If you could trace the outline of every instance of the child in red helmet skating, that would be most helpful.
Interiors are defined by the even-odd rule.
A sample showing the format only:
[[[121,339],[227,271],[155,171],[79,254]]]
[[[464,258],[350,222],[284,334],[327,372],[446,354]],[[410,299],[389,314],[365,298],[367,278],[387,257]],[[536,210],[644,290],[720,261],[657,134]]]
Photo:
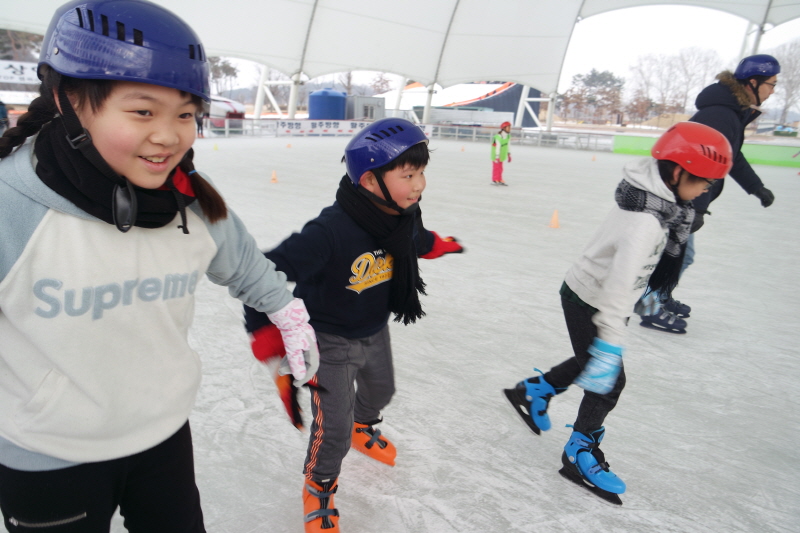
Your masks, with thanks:
[[[613,503],[622,504],[618,495],[625,491],[625,483],[611,471],[599,447],[605,431],[602,423],[615,406],[626,382],[622,361],[622,338],[631,313],[647,314],[648,310],[638,308],[637,302],[645,290],[669,295],[677,284],[686,243],[694,216],[691,201],[724,177],[732,165],[732,152],[728,140],[712,127],[690,122],[681,122],[672,127],[659,138],[651,151],[652,157],[627,164],[615,195],[617,205],[607,217],[579,258],[568,271],[559,293],[574,355],[545,373],[524,380],[504,393],[522,418],[536,434],[550,429],[551,425],[547,411],[550,398],[567,390],[573,383],[584,389],[584,396],[562,457],[562,475]]]
[[[494,135],[491,147],[492,169],[492,185],[507,185],[503,178],[503,161],[511,162],[511,155],[509,149],[510,136],[511,126],[511,122],[503,122],[500,127],[500,131]]]

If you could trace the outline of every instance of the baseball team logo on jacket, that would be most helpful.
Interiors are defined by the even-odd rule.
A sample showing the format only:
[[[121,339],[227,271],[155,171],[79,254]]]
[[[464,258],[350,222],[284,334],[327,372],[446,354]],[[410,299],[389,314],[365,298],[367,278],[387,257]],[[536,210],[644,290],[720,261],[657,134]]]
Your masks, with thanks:
[[[393,259],[391,255],[386,253],[382,250],[378,250],[370,253],[365,253],[360,256],[352,263],[351,270],[353,274],[349,279],[350,285],[345,288],[360,294],[362,291],[388,281],[392,278]]]

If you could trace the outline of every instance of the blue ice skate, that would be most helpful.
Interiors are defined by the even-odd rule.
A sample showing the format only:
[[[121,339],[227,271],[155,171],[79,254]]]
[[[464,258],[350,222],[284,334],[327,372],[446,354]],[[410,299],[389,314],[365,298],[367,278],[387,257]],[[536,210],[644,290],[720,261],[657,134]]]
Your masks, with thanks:
[[[525,422],[537,435],[551,428],[551,424],[547,411],[550,398],[565,388],[558,391],[545,380],[542,372],[538,369],[533,369],[543,375],[529,378],[520,382],[512,389],[504,389],[505,396]]]
[[[618,505],[623,504],[618,495],[624,493],[626,489],[625,483],[610,470],[603,453],[599,447],[604,435],[604,426],[599,429],[591,432],[589,436],[574,430],[562,453],[562,462],[563,466],[559,472],[562,476],[577,484],[582,486],[605,500]]]

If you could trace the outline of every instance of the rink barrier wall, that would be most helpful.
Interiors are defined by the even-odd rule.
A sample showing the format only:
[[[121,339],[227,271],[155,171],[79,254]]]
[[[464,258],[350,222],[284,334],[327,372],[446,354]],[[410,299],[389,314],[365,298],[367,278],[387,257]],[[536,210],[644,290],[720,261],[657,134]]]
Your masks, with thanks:
[[[800,168],[800,144],[790,145],[784,145],[753,143],[745,143],[741,149],[749,163],[756,164]],[[650,151],[658,137],[646,137],[615,135],[613,142],[613,152],[622,154],[639,155],[650,155]]]
[[[511,128],[512,143],[517,144],[575,150],[598,151],[647,156],[656,140],[655,136],[618,135],[612,133],[569,131],[544,131],[533,128]],[[372,121],[347,119],[341,120],[238,119],[234,120],[225,119],[223,127],[213,127],[206,131],[216,136],[232,137],[240,135],[288,137],[351,136]],[[742,150],[750,163],[800,168],[800,144],[782,145],[745,143]],[[499,129],[495,126],[485,126],[470,124],[458,124],[440,125],[424,124],[419,126],[430,138],[488,143]]]

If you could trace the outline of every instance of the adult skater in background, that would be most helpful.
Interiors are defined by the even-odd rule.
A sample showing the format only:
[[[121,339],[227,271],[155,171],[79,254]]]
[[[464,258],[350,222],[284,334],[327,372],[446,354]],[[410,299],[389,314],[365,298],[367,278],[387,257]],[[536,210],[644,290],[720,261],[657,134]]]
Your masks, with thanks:
[[[493,136],[493,141],[491,147],[492,169],[492,185],[507,185],[503,178],[503,161],[511,162],[511,155],[509,151],[511,124],[510,122],[503,122],[500,127],[500,131]]]
[[[774,194],[766,188],[741,151],[746,126],[762,114],[761,106],[774,92],[780,68],[778,61],[772,55],[760,54],[744,58],[733,73],[725,71],[717,75],[718,82],[703,89],[696,99],[697,113],[689,120],[707,125],[722,133],[730,143],[734,154],[733,165],[729,174],[747,193],[757,197],[765,209],[774,202]],[[651,315],[642,317],[641,326],[673,333],[685,333],[691,307],[663,294],[655,296],[661,301],[661,307]],[[705,213],[710,215],[709,206],[722,192],[724,181],[720,180],[710,190],[693,201],[696,213],[692,233],[689,238],[681,274],[694,262],[694,233],[702,227]]]
[[[731,148],[724,136],[708,126],[684,121],[672,127],[659,138],[652,150],[653,157],[627,164],[615,194],[617,205],[601,225],[579,258],[568,271],[559,293],[574,355],[544,374],[526,379],[504,393],[531,429],[538,434],[551,428],[547,410],[550,399],[566,390],[573,383],[585,389],[573,430],[562,455],[562,475],[613,503],[622,504],[618,495],[625,491],[625,483],[611,471],[599,447],[604,435],[603,421],[617,403],[626,381],[622,360],[624,329],[637,301],[645,289],[661,291],[668,296],[677,283],[685,245],[694,214],[691,201],[724,178],[731,166]]]
[[[0,506],[7,531],[106,533],[118,508],[128,531],[140,533],[200,533],[205,531],[194,469],[190,417],[201,378],[201,361],[187,341],[193,316],[195,287],[203,274],[236,297],[267,314],[280,328],[292,373],[301,382],[313,377],[316,342],[303,304],[289,293],[284,276],[262,255],[255,242],[215,188],[193,168],[194,114],[209,97],[209,67],[199,38],[185,22],[161,6],[142,0],[77,0],[58,8],[44,37],[39,65],[40,95],[0,140]]]
[[[404,119],[385,118],[368,125],[351,139],[345,150],[347,174],[340,180],[335,203],[274,249],[264,254],[296,284],[295,295],[305,300],[319,340],[320,366],[315,380],[310,383],[312,422],[304,469],[305,479],[303,494],[306,532],[338,532],[339,513],[333,501],[343,460],[350,447],[393,467],[397,448],[375,426],[382,421],[381,412],[396,392],[388,320],[393,313],[396,321],[407,325],[424,316],[418,295],[426,294],[416,258],[430,259],[464,251],[454,238],[441,238],[423,227],[418,204],[426,184],[425,169],[429,160],[428,138],[419,127]],[[279,339],[266,316],[246,307],[246,327],[251,334],[253,354],[263,362],[284,352]],[[295,424],[300,425],[299,414],[284,390],[281,395]]]

